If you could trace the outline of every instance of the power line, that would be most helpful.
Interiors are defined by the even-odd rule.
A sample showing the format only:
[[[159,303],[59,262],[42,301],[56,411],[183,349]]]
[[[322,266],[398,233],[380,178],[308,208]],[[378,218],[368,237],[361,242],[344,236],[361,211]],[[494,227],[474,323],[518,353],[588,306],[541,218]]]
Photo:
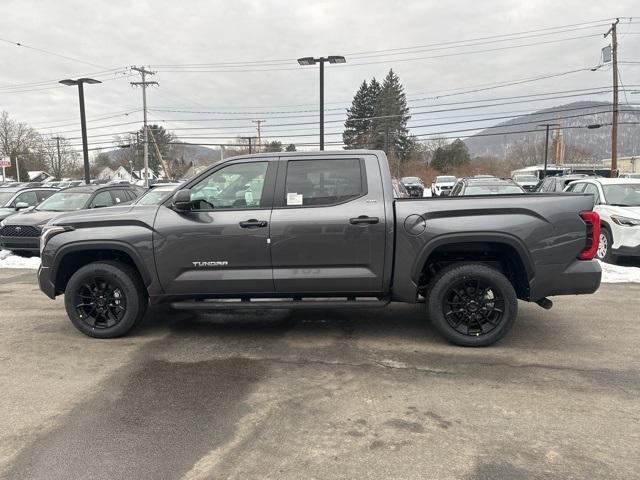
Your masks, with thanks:
[[[89,65],[99,68],[107,69],[109,68],[90,62],[85,61],[77,58],[62,54],[57,53],[47,50],[32,46],[19,42],[2,38],[0,38],[0,41],[16,46],[21,47],[32,50],[42,53],[54,56],[72,61]]]

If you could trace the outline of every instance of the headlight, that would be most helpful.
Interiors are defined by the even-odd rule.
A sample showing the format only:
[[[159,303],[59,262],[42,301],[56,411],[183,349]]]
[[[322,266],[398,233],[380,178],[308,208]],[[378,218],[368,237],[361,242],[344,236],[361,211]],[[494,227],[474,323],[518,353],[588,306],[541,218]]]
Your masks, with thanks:
[[[640,226],[640,219],[635,219],[621,216],[613,215],[612,214],[611,218],[614,223],[621,226]]]
[[[40,238],[40,243],[39,245],[40,249],[40,253],[42,253],[47,243],[51,238],[57,234],[68,230],[68,227],[58,226],[44,226]]]

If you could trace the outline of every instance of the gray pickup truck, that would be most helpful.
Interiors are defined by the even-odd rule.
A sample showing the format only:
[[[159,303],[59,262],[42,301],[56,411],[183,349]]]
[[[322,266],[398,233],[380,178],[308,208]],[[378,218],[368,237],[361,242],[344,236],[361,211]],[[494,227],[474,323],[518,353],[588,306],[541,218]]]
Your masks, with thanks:
[[[379,307],[391,302],[426,303],[425,319],[448,340],[462,346],[488,346],[501,338],[512,328],[520,299],[551,308],[550,295],[591,294],[599,288],[602,270],[594,259],[600,225],[591,196],[548,194],[409,199],[394,199],[390,171],[383,151],[354,151],[260,154],[231,158],[209,168],[154,205],[136,205],[64,214],[46,225],[41,236],[42,263],[38,275],[41,290],[52,299],[64,292],[67,314],[80,332],[104,339],[124,335],[140,322],[149,303],[169,302],[174,309],[197,311],[244,308],[316,308]]]

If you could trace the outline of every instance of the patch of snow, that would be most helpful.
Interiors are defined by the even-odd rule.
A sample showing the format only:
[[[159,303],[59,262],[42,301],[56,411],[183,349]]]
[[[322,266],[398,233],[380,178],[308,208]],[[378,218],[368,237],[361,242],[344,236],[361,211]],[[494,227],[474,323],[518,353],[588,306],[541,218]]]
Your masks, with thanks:
[[[14,268],[33,269],[37,269],[40,265],[40,258],[38,257],[25,258],[14,255],[9,251],[3,250],[0,253],[0,268]]]
[[[632,266],[624,266],[616,265],[600,262],[602,269],[602,283],[640,283],[640,268]]]

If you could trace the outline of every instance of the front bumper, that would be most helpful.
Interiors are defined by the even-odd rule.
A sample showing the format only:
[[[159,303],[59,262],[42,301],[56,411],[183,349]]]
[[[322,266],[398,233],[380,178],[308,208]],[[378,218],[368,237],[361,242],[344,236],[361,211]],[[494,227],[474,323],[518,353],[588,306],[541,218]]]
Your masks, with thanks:
[[[0,248],[4,250],[17,251],[23,251],[32,253],[38,256],[39,254],[39,237],[8,237],[2,236],[0,239]]]
[[[51,278],[50,279],[51,270],[49,267],[45,267],[41,265],[38,270],[37,276],[38,280],[38,284],[41,291],[50,298],[54,299],[56,295],[55,286]]]
[[[601,282],[602,272],[600,264],[595,260],[586,261],[582,260],[576,260],[565,267],[557,264],[547,265],[538,265],[536,277],[530,282],[530,301],[536,301],[549,296],[562,295],[591,294],[598,290]]]
[[[422,187],[416,186],[404,186],[411,197],[422,197],[423,195],[424,190]]]

